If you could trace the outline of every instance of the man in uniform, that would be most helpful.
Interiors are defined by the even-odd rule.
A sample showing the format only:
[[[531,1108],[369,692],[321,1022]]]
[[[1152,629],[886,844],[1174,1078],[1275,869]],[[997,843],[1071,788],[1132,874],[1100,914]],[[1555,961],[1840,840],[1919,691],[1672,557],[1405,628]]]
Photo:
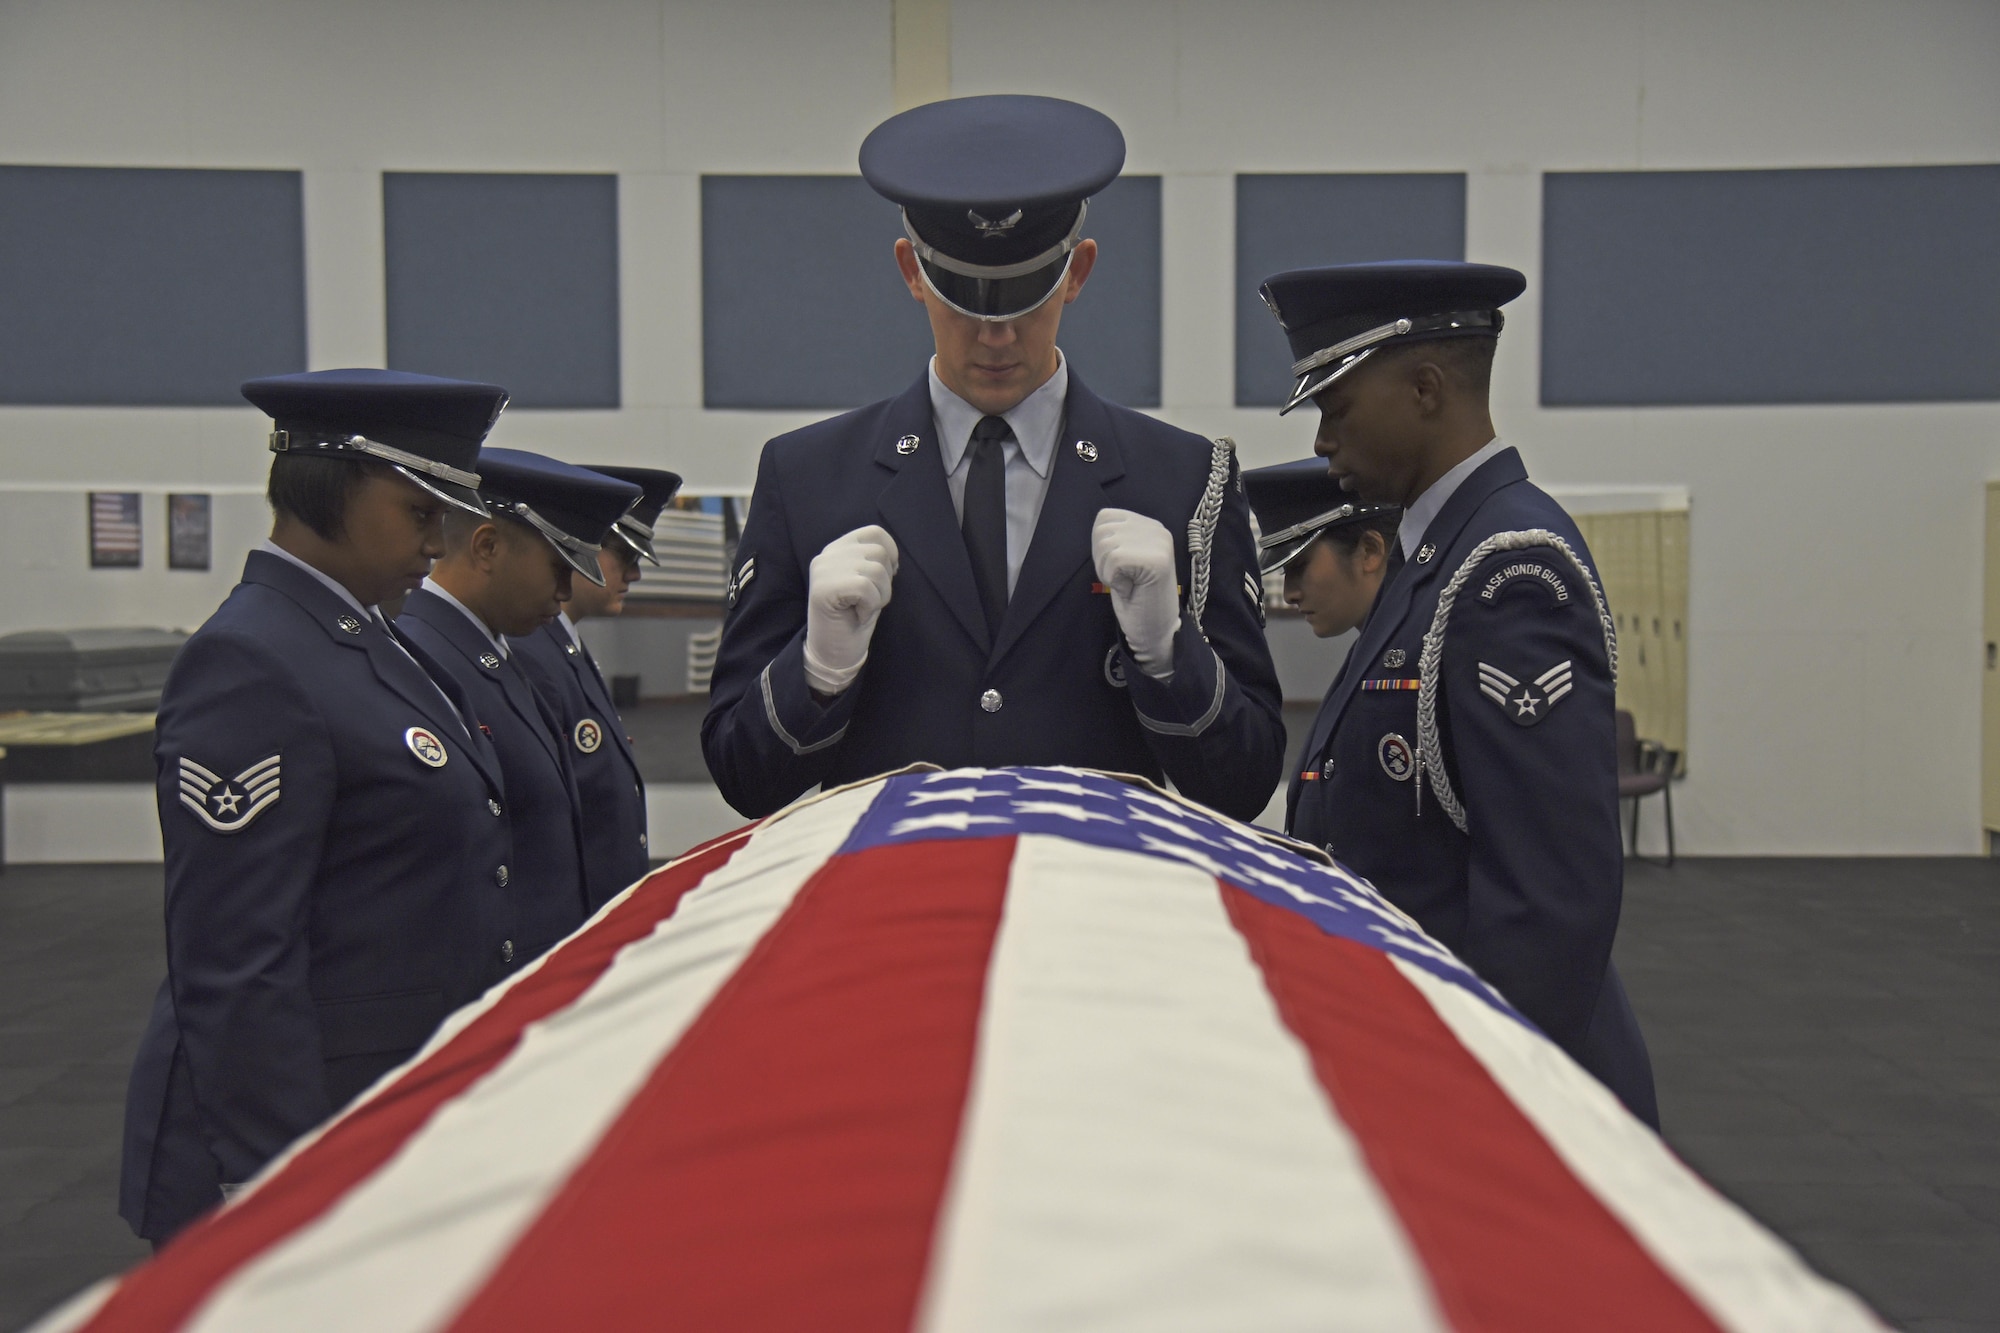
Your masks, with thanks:
[[[528,635],[556,616],[577,571],[594,581],[602,579],[595,556],[609,528],[639,494],[639,488],[524,451],[488,448],[480,454],[480,494],[492,512],[490,517],[455,516],[446,523],[444,558],[405,603],[396,627],[444,666],[471,699],[479,721],[490,733],[505,780],[516,859],[507,886],[517,906],[517,956],[533,959],[573,930],[601,903],[590,898],[583,866],[582,814],[561,726],[512,658],[506,635]]]
[[[243,395],[276,419],[268,493],[275,517],[271,538],[247,556],[241,583],[178,654],[161,697],[155,746],[166,877],[167,972],[133,1067],[127,1102],[120,1212],[140,1236],[162,1243],[419,1048],[448,1013],[478,996],[515,965],[513,908],[501,887],[513,858],[498,759],[475,723],[472,701],[425,652],[392,634],[377,605],[416,586],[441,550],[441,515],[452,506],[483,515],[473,470],[480,443],[507,399],[500,387],[378,370],[337,370],[249,381]]]
[[[1497,439],[1487,407],[1490,371],[1505,304],[1525,289],[1521,273],[1487,264],[1405,261],[1292,271],[1266,280],[1262,293],[1290,339],[1296,384],[1285,411],[1312,400],[1321,412],[1314,450],[1357,498],[1404,507],[1388,576],[1360,636],[1329,692],[1289,785],[1287,829],[1367,876],[1648,1122],[1657,1123],[1649,1056],[1611,957],[1622,892],[1614,724],[1615,635],[1586,546],[1564,509],[1529,481],[1518,453]]]
[[[605,679],[576,629],[577,620],[621,615],[627,590],[640,578],[640,561],[659,564],[653,548],[654,522],[682,483],[675,473],[650,468],[592,467],[591,471],[640,487],[641,495],[611,529],[597,556],[603,585],[588,580],[572,585],[572,595],[554,620],[535,633],[508,639],[516,658],[543,694],[567,743],[581,805],[586,887],[590,902],[599,905],[645,875],[649,865],[644,786],[636,758]]]
[[[937,351],[928,368],[902,395],[774,439],[765,448],[736,562],[703,738],[706,761],[726,800],[746,815],[764,815],[809,790],[926,760],[952,767],[1066,763],[1170,778],[1184,793],[1235,817],[1254,818],[1273,791],[1284,760],[1279,690],[1261,629],[1261,588],[1231,449],[1106,402],[1088,389],[1055,344],[1063,307],[1080,295],[1098,252],[1084,234],[1088,200],[1123,167],[1124,139],[1111,120],[1074,102],[998,95],[940,102],[902,113],[873,130],[860,151],[863,177],[901,208],[906,236],[894,245],[904,282],[929,315]]]

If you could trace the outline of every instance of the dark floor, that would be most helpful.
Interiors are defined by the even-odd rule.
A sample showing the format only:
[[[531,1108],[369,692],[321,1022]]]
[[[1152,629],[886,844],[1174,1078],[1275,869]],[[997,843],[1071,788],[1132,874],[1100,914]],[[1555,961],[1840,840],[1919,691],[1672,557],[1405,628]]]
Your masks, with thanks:
[[[1653,1050],[1669,1141],[1711,1180],[1903,1328],[1930,1333],[2000,1333],[2000,862],[1972,860],[1714,860],[1631,867],[1618,958]],[[0,1329],[16,1328],[66,1294],[145,1255],[115,1215],[118,1140],[126,1067],[159,974],[158,867],[12,867],[0,880]]]

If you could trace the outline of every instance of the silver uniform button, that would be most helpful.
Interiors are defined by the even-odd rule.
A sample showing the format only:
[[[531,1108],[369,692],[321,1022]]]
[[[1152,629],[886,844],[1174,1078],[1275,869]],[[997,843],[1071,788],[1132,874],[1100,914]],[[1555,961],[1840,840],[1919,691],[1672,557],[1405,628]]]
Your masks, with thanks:
[[[642,849],[648,848],[648,835],[642,832],[638,837],[639,844]]]
[[[503,963],[511,963],[515,955],[515,948],[512,940],[504,940],[500,949],[500,955]]]
[[[981,708],[988,713],[996,713],[1002,708],[1004,700],[999,690],[988,688],[980,697],[979,703]]]
[[[508,867],[503,864],[497,867],[494,877],[497,885],[503,888],[508,885],[510,877]]]
[[[503,809],[500,803],[495,799],[489,798],[487,804],[492,815],[499,818],[503,813]]]

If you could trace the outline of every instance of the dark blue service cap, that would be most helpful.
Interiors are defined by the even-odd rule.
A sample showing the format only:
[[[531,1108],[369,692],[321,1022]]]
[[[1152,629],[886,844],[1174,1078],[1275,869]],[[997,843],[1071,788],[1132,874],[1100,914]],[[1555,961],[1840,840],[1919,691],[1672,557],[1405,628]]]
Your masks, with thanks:
[[[648,468],[591,465],[589,470],[641,487],[641,495],[616,522],[607,539],[620,541],[649,563],[657,566],[660,562],[654,549],[655,525],[660,513],[682,486],[682,478],[674,472]]]
[[[1259,545],[1260,572],[1268,573],[1287,565],[1327,530],[1364,520],[1399,513],[1399,506],[1366,502],[1343,490],[1329,472],[1325,459],[1316,458],[1247,470],[1241,476],[1247,500],[1256,518],[1260,534]]]
[[[1504,323],[1499,307],[1521,294],[1527,284],[1523,274],[1508,267],[1455,261],[1399,260],[1294,270],[1266,278],[1259,291],[1287,335],[1295,361],[1290,371],[1297,380],[1281,416],[1326,387],[1386,344],[1464,336],[1497,336]]]
[[[1118,176],[1125,159],[1125,140],[1115,121],[1091,108],[1062,99],[1023,95],[988,95],[939,101],[902,112],[877,126],[860,146],[860,171],[872,188],[902,207],[904,226],[932,292],[960,312],[985,320],[1013,319],[1039,306],[1058,288],[1083,230],[1087,200]]]
[[[487,448],[479,453],[480,491],[492,512],[529,525],[546,538],[576,571],[600,587],[606,583],[596,557],[610,529],[641,494],[640,486],[531,452],[504,448]]]
[[[411,482],[457,507],[483,515],[476,461],[482,442],[508,401],[508,392],[500,386],[383,369],[353,368],[292,374],[251,380],[240,386],[243,397],[275,419],[269,445],[273,452],[356,459],[371,457],[386,461]]]

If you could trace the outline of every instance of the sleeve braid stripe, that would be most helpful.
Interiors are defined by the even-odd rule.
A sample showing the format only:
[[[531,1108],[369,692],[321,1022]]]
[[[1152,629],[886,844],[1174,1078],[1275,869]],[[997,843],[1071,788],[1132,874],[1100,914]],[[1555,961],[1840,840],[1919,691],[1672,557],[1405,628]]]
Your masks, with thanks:
[[[1213,541],[1220,520],[1224,494],[1234,463],[1234,444],[1230,437],[1213,439],[1209,474],[1203,493],[1188,526],[1188,544],[1191,574],[1188,609],[1199,630],[1202,623],[1210,588]]]
[[[1430,629],[1425,634],[1419,664],[1420,685],[1417,706],[1417,740],[1414,785],[1420,809],[1425,771],[1431,772],[1433,793],[1442,809],[1462,834],[1468,830],[1466,810],[1450,784],[1442,759],[1442,744],[1436,716],[1439,674],[1446,627],[1458,593],[1479,565],[1495,552],[1549,546],[1566,558],[1590,589],[1605,640],[1609,668],[1615,687],[1618,671],[1617,631],[1600,587],[1584,562],[1562,536],[1546,528],[1497,533],[1480,542],[1463,562],[1441,593]]]

